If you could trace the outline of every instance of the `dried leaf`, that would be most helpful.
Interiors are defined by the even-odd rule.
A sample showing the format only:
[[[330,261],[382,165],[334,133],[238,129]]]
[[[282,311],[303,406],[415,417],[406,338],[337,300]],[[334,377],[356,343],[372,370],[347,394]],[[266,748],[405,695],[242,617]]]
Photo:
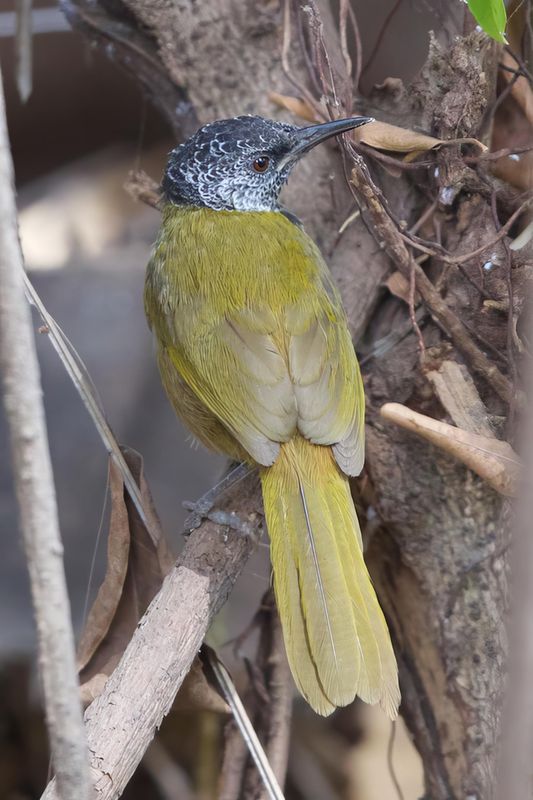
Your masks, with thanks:
[[[376,120],[355,130],[353,134],[355,140],[379,149],[401,153],[422,152],[436,148],[442,144],[442,140],[420,133]]]
[[[110,478],[111,512],[108,537],[107,566],[105,577],[87,619],[78,650],[78,663],[82,685],[98,674],[110,674],[118,662],[140,618],[159,589],[174,560],[165,542],[148,487],[143,476],[141,456],[133,450],[122,448],[123,455],[140,489],[146,513],[150,518],[151,527],[158,537],[157,545],[153,544],[125,489],[120,471],[111,458],[110,463]]]
[[[524,192],[529,190],[533,182],[533,152],[527,152],[519,155],[516,160],[506,155],[502,158],[492,162],[490,169],[493,175],[519,190]],[[511,138],[506,138],[503,128],[508,129],[512,126],[505,126],[499,126],[498,134],[495,133],[493,139],[493,149],[496,150],[500,149],[500,143],[504,147],[520,146],[521,140],[512,142]]]
[[[139,488],[152,536],[146,530],[124,485],[120,470],[110,458],[110,479],[111,513],[109,526],[106,573],[88,617],[78,649],[78,662],[80,673],[80,692],[82,703],[87,706],[101,693],[109,676],[117,665],[147,607],[159,590],[166,575],[173,566],[174,559],[164,538],[149,489],[144,477],[142,457],[131,449],[121,448],[124,457]],[[218,691],[208,682],[199,659],[195,660],[174,702],[177,709],[202,709],[227,714],[228,707]]]
[[[410,287],[409,282],[405,276],[398,271],[394,271],[388,278],[385,283],[390,292],[395,296],[402,300],[407,304],[409,304]],[[415,304],[420,301],[418,293],[415,293]]]
[[[405,160],[409,161],[423,152],[443,146],[447,146],[459,144],[473,144],[482,151],[487,150],[486,146],[477,140],[470,138],[464,138],[448,140],[443,140],[418,132],[386,123],[376,120],[353,131],[353,135],[356,140],[378,149],[401,153],[409,154]]]
[[[270,100],[280,107],[289,111],[295,115],[311,123],[315,123],[319,121],[316,112],[307,101],[295,97],[284,95],[274,92],[270,92],[269,95]]]
[[[354,130],[351,134],[356,142],[360,142],[377,149],[407,154],[406,160],[411,160],[422,153],[445,145],[451,145],[464,143],[473,144],[482,151],[487,150],[486,146],[476,139],[468,138],[449,140],[443,140],[418,132],[376,120]],[[271,92],[269,96],[271,100],[281,107],[309,122],[314,123],[319,121],[317,112],[308,102],[294,97]]]
[[[497,439],[472,433],[426,416],[397,403],[387,403],[379,409],[382,417],[420,436],[459,460],[476,473],[500,493],[507,496],[516,496],[520,483],[522,465],[517,455],[508,443]]]

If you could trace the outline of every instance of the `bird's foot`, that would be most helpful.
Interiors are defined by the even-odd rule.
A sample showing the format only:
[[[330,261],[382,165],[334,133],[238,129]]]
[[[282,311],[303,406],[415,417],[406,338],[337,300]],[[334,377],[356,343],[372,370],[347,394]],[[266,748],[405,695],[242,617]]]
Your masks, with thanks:
[[[244,533],[249,533],[245,529],[247,525],[232,512],[227,512],[214,510],[215,501],[233,485],[238,482],[249,473],[250,467],[245,463],[241,463],[229,470],[222,480],[196,501],[183,501],[183,507],[190,512],[184,523],[184,535],[188,536],[201,525],[203,520],[208,519],[216,523]]]
[[[185,501],[182,505],[191,512],[187,517],[185,521],[183,535],[188,536],[201,525],[204,520],[208,520],[216,524],[230,529],[247,536],[253,535],[253,528],[249,523],[243,520],[234,512],[229,512],[213,509],[212,504],[200,501],[196,503]]]
[[[182,505],[186,510],[190,512],[185,519],[183,532],[185,536],[189,535],[202,524],[203,520],[208,519],[214,504],[214,500],[209,497],[208,493],[196,501],[183,501]]]

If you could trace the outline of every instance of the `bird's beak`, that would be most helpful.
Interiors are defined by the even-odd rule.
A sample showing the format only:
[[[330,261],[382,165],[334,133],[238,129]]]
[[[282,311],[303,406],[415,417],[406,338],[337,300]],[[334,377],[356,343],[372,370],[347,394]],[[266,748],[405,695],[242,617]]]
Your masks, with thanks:
[[[373,117],[354,117],[352,118],[330,121],[320,124],[305,127],[298,130],[294,135],[294,143],[289,152],[278,162],[277,169],[282,169],[289,163],[294,162],[318,144],[333,136],[341,134],[358,127],[374,121]]]

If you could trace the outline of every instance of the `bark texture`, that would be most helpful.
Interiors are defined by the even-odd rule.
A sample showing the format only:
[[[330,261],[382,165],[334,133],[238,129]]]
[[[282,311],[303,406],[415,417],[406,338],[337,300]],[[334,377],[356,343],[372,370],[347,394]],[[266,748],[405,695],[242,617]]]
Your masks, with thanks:
[[[364,365],[368,410],[367,473],[359,487],[379,524],[368,549],[373,577],[390,623],[399,659],[403,697],[402,710],[424,762],[428,796],[435,800],[491,799],[502,690],[502,668],[505,652],[503,609],[506,605],[506,518],[500,497],[470,471],[428,444],[380,420],[377,409],[387,401],[401,402],[438,419],[448,416],[420,366],[417,338],[411,328],[406,304],[382,290],[385,277],[395,269],[419,281],[424,305],[420,323],[426,349],[424,367],[436,369],[443,360],[462,361],[475,377],[490,424],[498,428],[512,392],[506,353],[508,329],[505,315],[486,314],[481,301],[486,296],[508,297],[507,252],[502,239],[486,255],[452,264],[434,256],[425,262],[423,275],[400,233],[417,220],[428,203],[427,195],[436,195],[440,241],[452,254],[472,252],[496,238],[499,224],[494,212],[495,185],[487,173],[466,165],[458,146],[441,149],[427,172],[405,170],[397,179],[374,165],[374,178],[389,202],[385,205],[361,166],[354,168],[353,189],[363,214],[339,236],[339,229],[354,207],[343,173],[342,161],[333,148],[321,147],[298,167],[283,201],[298,214],[327,257],[342,292],[355,341],[364,334],[364,350],[378,354]],[[281,64],[282,38],[288,10],[275,0],[219,0],[207,3],[163,0],[62,0],[71,23],[108,48],[108,52],[142,82],[178,136],[211,119],[252,112],[275,118],[282,115],[270,100],[270,93],[297,94]],[[487,112],[495,96],[498,49],[482,35],[474,32],[444,49],[433,39],[424,72],[410,88],[388,83],[357,110],[447,139],[462,136],[486,137]],[[341,49],[330,5],[320,4],[326,46],[335,71]],[[290,49],[291,76],[304,85],[308,78],[297,34]],[[524,293],[519,261],[515,262],[510,308]],[[376,344],[398,328],[405,331],[391,346],[376,348]],[[480,278],[481,264],[488,258],[504,266]],[[89,728],[96,715],[105,716],[104,699],[89,711]],[[101,737],[115,735],[102,724],[97,727]],[[302,18],[296,3],[290,18]],[[97,760],[97,743],[89,733]]]

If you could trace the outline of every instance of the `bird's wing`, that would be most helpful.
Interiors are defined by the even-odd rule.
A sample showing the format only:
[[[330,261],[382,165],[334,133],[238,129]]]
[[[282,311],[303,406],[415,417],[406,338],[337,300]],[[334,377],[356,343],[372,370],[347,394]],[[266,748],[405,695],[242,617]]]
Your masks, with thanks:
[[[317,296],[318,304],[305,303],[305,298],[286,313],[286,323],[290,336],[288,355],[289,373],[294,390],[298,414],[298,429],[304,437],[316,444],[331,445],[337,463],[345,474],[354,476],[360,474],[364,461],[364,414],[365,406],[364,391],[359,367],[338,293],[331,285],[327,275],[323,275],[324,288]]]
[[[344,473],[355,476],[361,471],[364,459],[364,394],[360,373],[342,308],[337,297],[315,287],[309,297],[304,296],[277,315],[266,307],[231,313],[194,336],[188,336],[186,331],[174,329],[167,345],[168,354],[182,377],[204,404],[216,415],[257,462],[265,466],[271,465],[277,457],[280,443],[289,440],[297,430],[313,443],[332,446],[335,458]]]
[[[204,329],[201,334],[189,334],[176,324],[166,345],[167,352],[181,376],[199,398],[224,425],[259,464],[269,466],[276,460],[281,442],[289,440],[296,430],[297,411],[295,397],[286,362],[274,339],[276,323],[270,310],[266,307],[232,312]]]

